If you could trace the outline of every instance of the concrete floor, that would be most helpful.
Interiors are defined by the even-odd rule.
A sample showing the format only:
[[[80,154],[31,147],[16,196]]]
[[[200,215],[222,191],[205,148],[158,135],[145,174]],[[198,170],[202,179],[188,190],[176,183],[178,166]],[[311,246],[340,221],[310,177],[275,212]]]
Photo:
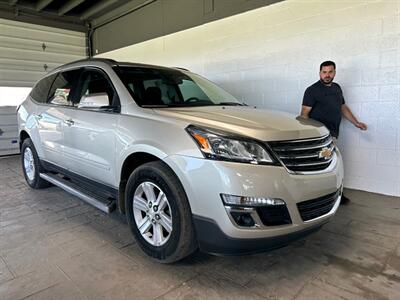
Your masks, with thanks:
[[[28,189],[20,170],[20,156],[0,158],[0,300],[33,299],[243,299],[400,299],[400,198],[386,196],[346,189],[346,194],[353,200],[349,206],[341,206],[333,221],[326,225],[322,230],[302,241],[272,252],[257,255],[238,257],[216,257],[199,253],[175,265],[163,265],[153,262],[143,254],[135,243],[123,218],[116,213],[108,216],[55,187],[42,190]]]

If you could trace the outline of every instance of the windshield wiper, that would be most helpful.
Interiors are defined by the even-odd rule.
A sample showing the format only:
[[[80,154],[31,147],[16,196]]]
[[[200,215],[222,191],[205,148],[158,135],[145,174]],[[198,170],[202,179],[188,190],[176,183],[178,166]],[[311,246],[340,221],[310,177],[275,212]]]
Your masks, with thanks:
[[[161,108],[168,107],[168,105],[162,104],[153,105],[149,104],[144,104],[140,106],[143,108]]]
[[[181,103],[172,103],[168,104],[155,104],[157,105],[145,104],[141,105],[141,107],[146,108],[160,108],[177,107],[187,107],[196,106],[192,104],[190,105],[189,105]]]
[[[234,102],[222,102],[215,105],[230,106],[246,106],[248,105],[244,103]]]
[[[234,102],[227,102],[215,103],[215,104],[210,101],[202,101],[198,102],[184,103],[179,103],[159,104],[145,104],[141,105],[141,107],[146,108],[159,108],[178,107],[190,107],[211,106],[246,106],[248,105],[244,103]]]

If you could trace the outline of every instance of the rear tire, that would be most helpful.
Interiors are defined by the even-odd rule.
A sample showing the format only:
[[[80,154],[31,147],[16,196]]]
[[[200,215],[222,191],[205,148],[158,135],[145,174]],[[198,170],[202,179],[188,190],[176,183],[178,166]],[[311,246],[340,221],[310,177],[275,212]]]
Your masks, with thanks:
[[[51,186],[51,184],[45,180],[40,177],[40,173],[46,172],[40,164],[40,161],[35,148],[30,138],[26,138],[22,143],[21,152],[22,167],[24,175],[26,181],[30,187],[36,189],[40,189],[45,188]]]
[[[197,248],[192,220],[191,210],[184,190],[179,180],[170,168],[164,163],[160,161],[147,163],[137,168],[131,175],[128,180],[126,191],[126,209],[127,219],[132,232],[141,248],[146,254],[160,262],[165,263],[171,263],[182,259],[194,252]]]

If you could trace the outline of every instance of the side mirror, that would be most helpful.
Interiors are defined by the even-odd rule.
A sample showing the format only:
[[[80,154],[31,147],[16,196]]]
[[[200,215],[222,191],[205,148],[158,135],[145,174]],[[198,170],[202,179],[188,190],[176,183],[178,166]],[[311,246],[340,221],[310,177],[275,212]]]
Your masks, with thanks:
[[[83,108],[96,109],[104,107],[109,107],[109,98],[107,94],[105,93],[92,93],[94,94],[90,94],[82,96],[81,100],[78,105],[78,108]]]

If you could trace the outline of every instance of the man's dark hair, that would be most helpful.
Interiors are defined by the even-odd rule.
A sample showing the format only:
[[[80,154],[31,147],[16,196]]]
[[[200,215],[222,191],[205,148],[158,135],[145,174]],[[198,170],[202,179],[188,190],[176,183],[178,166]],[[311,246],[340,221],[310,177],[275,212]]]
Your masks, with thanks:
[[[320,67],[320,71],[321,71],[323,67],[329,66],[333,66],[334,68],[335,69],[336,69],[336,65],[335,62],[331,61],[325,61],[321,63]]]

